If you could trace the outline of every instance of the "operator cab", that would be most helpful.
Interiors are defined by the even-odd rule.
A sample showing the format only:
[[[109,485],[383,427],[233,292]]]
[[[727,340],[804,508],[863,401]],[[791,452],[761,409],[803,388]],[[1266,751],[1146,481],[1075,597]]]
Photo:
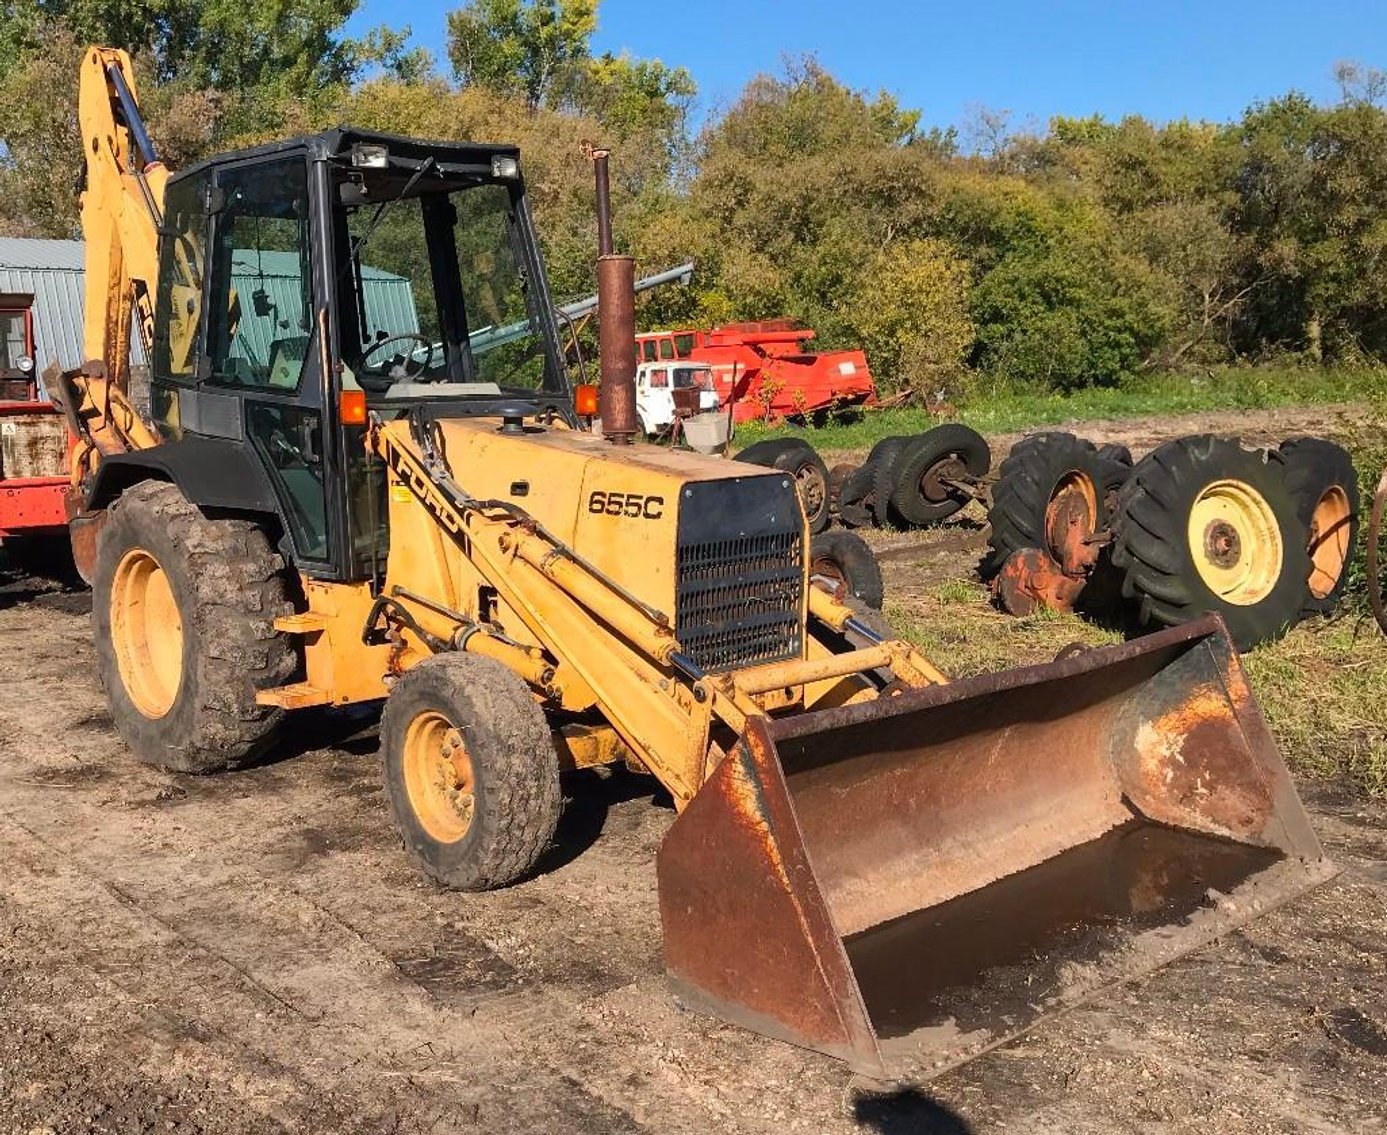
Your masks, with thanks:
[[[520,403],[533,414],[555,414],[576,426],[558,330],[524,190],[515,146],[433,142],[341,128],[218,157],[171,178],[166,189],[151,379],[151,412],[167,442],[193,441],[204,461],[231,445],[253,452],[296,564],[310,574],[336,579],[369,577],[383,561],[383,471],[366,456],[363,436],[368,411],[389,418],[411,411],[489,416]]]

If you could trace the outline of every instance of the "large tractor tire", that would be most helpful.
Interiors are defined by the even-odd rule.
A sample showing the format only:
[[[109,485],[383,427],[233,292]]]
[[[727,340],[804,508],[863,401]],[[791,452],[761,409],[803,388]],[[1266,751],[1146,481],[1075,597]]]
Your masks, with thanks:
[[[976,481],[988,472],[991,461],[990,449],[982,436],[967,426],[951,423],[936,427],[910,440],[898,460],[890,500],[892,511],[909,524],[921,526],[943,520],[965,506],[971,498],[971,494],[956,487],[960,481]]]
[[[284,711],[256,704],[257,691],[286,684],[297,665],[296,652],[272,621],[291,612],[283,563],[258,525],[240,519],[209,519],[172,484],[150,481],[128,488],[111,507],[99,540],[93,584],[93,612],[98,666],[118,731],[139,760],[181,772],[205,774],[244,765],[267,748]]]
[[[1360,497],[1357,474],[1348,451],[1330,441],[1313,437],[1297,437],[1283,442],[1279,449],[1285,460],[1286,487],[1297,506],[1298,516],[1309,532],[1307,549],[1311,563],[1305,607],[1307,614],[1327,614],[1337,606],[1345,586],[1358,542]]]
[[[1244,650],[1279,636],[1300,619],[1305,604],[1310,567],[1306,529],[1285,481],[1285,460],[1278,451],[1246,451],[1235,441],[1202,434],[1169,442],[1142,459],[1121,491],[1112,560],[1123,574],[1122,595],[1138,600],[1141,622],[1177,625],[1210,611],[1221,615],[1237,647]]]
[[[522,878],[532,870],[553,837],[563,807],[558,759],[547,720],[527,685],[500,662],[479,655],[440,654],[404,673],[387,699],[380,730],[384,780],[390,808],[408,856],[423,873],[444,887],[471,892],[501,887]]]
[[[811,543],[809,574],[811,583],[827,592],[841,603],[853,598],[879,611],[884,601],[884,585],[880,566],[873,552],[862,538],[851,532],[836,530],[815,535]]]
[[[1109,483],[1124,477],[1129,470],[1101,458],[1092,443],[1065,432],[1044,432],[1026,436],[1015,444],[1001,466],[988,513],[991,531],[984,575],[996,576],[1011,555],[1029,548],[1045,551],[1061,567],[1065,566],[1065,549],[1059,545],[1064,517],[1078,509],[1080,526],[1095,534],[1111,523]]]

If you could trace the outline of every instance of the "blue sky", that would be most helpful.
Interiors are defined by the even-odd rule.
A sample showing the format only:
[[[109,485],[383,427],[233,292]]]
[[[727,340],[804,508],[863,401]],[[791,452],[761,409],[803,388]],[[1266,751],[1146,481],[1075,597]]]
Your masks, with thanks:
[[[700,87],[699,116],[717,113],[755,73],[779,70],[783,57],[813,53],[833,74],[853,87],[893,92],[905,106],[922,110],[927,125],[961,124],[974,106],[1010,110],[1014,125],[1041,124],[1052,114],[1137,113],[1160,120],[1184,117],[1229,120],[1251,103],[1296,88],[1320,100],[1335,97],[1332,65],[1342,59],[1387,68],[1387,6],[1380,0],[1294,0],[1100,3],[1093,0],[1043,3],[997,0],[952,5],[911,3],[906,0],[808,0],[798,3],[737,0],[601,0],[595,48],[652,57],[690,69]],[[377,23],[411,24],[415,42],[431,48],[444,66],[444,12],[457,5],[409,0],[365,0],[350,28],[357,33]]]

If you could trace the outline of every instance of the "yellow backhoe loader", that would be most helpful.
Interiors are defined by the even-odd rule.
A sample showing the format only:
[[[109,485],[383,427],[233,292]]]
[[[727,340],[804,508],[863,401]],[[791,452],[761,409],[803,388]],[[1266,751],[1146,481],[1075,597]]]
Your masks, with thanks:
[[[780,472],[630,444],[634,430],[632,261],[612,253],[603,155],[597,156],[601,386],[573,389],[514,147],[432,142],[344,128],[219,156],[169,177],[140,122],[129,61],[121,51],[91,48],[80,76],[88,258],[87,365],[48,379],[76,435],[71,503],[74,552],[93,585],[97,657],[116,725],[138,759],[202,774],[242,764],[263,751],[290,710],[383,701],[381,743],[388,800],[406,851],[423,873],[453,889],[501,887],[530,873],[556,829],[562,769],[619,761],[659,779],[678,812],[656,862],[667,969],[690,1003],[761,1032],[834,1055],[875,1076],[921,1077],[970,1057],[1109,982],[1148,970],[1301,891],[1330,873],[1221,624],[1213,619],[1052,662],[951,683],[912,646],[807,583],[807,525],[792,482]],[[136,412],[126,391],[131,323],[145,338],[152,371],[149,413]]]

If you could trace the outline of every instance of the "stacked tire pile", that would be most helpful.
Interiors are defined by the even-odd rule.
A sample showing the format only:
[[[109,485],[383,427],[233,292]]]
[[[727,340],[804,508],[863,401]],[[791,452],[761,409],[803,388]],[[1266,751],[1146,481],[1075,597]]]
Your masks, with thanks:
[[[1343,592],[1357,540],[1359,496],[1356,471],[1346,450],[1319,437],[1293,437],[1276,448],[1248,449],[1233,439],[1201,435],[1169,441],[1135,464],[1124,447],[1101,447],[1068,433],[1049,432],[1022,438],[1003,462],[989,512],[991,534],[984,572],[1002,606],[1021,615],[1042,608],[1101,612],[1119,609],[1144,627],[1174,626],[1213,611],[1221,616],[1240,650],[1274,639],[1308,615],[1332,612]]]
[[[991,465],[990,449],[980,434],[965,426],[950,422],[917,435],[888,437],[875,444],[862,466],[838,465],[830,473],[830,501],[841,522],[848,527],[885,526],[920,527],[944,521],[980,495],[979,484]]]
[[[990,451],[985,440],[973,430],[957,424],[947,424],[917,435],[889,437],[875,444],[862,466],[836,465],[831,471],[808,442],[795,437],[768,439],[754,443],[736,454],[736,460],[782,470],[793,477],[812,533],[810,580],[842,601],[855,600],[879,610],[885,594],[879,565],[869,546],[855,532],[829,528],[834,516],[847,528],[881,525],[921,526],[942,521],[981,495],[980,480],[990,467]]]

